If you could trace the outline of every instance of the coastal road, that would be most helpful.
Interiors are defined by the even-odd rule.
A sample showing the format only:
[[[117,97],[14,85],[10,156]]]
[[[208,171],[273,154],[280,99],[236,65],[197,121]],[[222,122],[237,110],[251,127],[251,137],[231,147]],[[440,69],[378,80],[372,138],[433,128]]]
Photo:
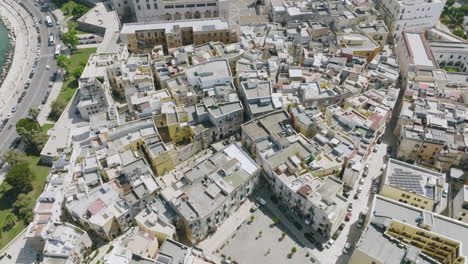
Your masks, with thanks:
[[[27,93],[23,99],[22,103],[18,104],[18,109],[12,116],[4,128],[0,133],[0,155],[3,155],[11,146],[13,142],[18,136],[15,129],[15,125],[18,120],[28,116],[29,108],[40,106],[43,99],[46,95],[51,75],[58,70],[54,59],[55,46],[49,46],[48,43],[49,33],[53,32],[57,40],[59,39],[59,34],[58,27],[56,27],[55,22],[53,27],[48,27],[45,23],[45,16],[49,15],[52,17],[49,11],[43,12],[39,5],[34,4],[33,0],[19,0],[18,3],[23,3],[26,8],[31,12],[36,21],[42,20],[44,23],[39,24],[41,40],[40,54],[36,72],[32,78],[30,87],[27,91]],[[46,65],[50,66],[49,70],[46,69]]]

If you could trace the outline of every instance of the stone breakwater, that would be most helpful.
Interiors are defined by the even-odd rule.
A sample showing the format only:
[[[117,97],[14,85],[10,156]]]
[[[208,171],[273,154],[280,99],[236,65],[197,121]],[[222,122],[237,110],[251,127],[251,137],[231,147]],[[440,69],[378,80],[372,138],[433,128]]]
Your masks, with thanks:
[[[8,20],[4,17],[0,17],[0,24],[3,24],[6,28],[8,32],[8,39],[9,45],[8,50],[5,55],[4,62],[1,67],[0,70],[0,86],[2,85],[10,69],[11,65],[13,61],[14,55],[16,38],[15,33],[12,28]]]

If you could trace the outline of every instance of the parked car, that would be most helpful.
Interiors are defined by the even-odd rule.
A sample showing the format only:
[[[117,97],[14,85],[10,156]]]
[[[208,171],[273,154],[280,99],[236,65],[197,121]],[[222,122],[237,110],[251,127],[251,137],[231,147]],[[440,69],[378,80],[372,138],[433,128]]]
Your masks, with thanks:
[[[302,228],[302,225],[299,225],[301,224],[296,221],[293,222],[293,223],[295,227],[299,230],[302,230],[303,226]]]
[[[345,223],[343,223],[339,226],[338,230],[343,230],[345,226]]]
[[[333,244],[335,241],[336,240],[330,239],[330,241],[329,239],[325,245],[326,248],[330,248]]]
[[[344,247],[342,252],[345,254],[349,254],[351,250],[351,245],[348,241],[348,243],[346,243]]]
[[[338,230],[333,234],[332,238],[333,240],[337,240],[339,236],[340,235],[342,230]]]
[[[348,198],[350,196],[350,192],[349,191],[347,192],[343,192],[343,196],[346,198]]]
[[[360,228],[364,225],[364,218],[360,218],[358,222],[357,227]]]
[[[347,210],[349,212],[351,212],[353,208],[352,203],[349,203]]]
[[[383,140],[383,136],[382,136],[378,138],[377,143],[380,144],[381,144]]]
[[[11,111],[13,113],[17,111],[18,107],[16,106],[14,106]]]
[[[317,243],[316,242],[316,240],[313,236],[312,233],[304,233],[304,237],[310,242],[313,244]]]
[[[373,194],[376,194],[378,191],[378,187],[377,186],[373,186],[372,191]]]
[[[356,200],[359,199],[359,193],[356,193],[353,198]]]
[[[360,178],[359,183],[361,185],[365,184],[364,183],[364,179],[362,178]]]
[[[392,152],[392,148],[393,147],[389,146],[387,148],[387,154],[389,154],[389,156]]]
[[[259,205],[264,206],[268,203],[262,198],[261,197],[257,197],[257,203],[258,201]]]
[[[363,192],[362,191],[362,186],[360,186],[358,187],[356,192],[359,193]]]
[[[347,221],[347,222],[351,219],[352,215],[352,213],[350,212],[348,212],[345,217],[345,221]]]
[[[378,151],[378,146],[375,146],[373,149],[373,151],[374,153]]]
[[[254,212],[258,209],[258,205],[255,204],[255,205],[251,207],[250,212]]]
[[[319,242],[316,242],[315,245],[318,250],[321,251],[324,249],[323,244]]]
[[[52,81],[56,81],[58,73],[56,72],[54,72],[51,77],[50,80]]]
[[[442,196],[443,198],[447,198],[448,194],[448,192],[445,188],[442,192]]]
[[[368,173],[368,170],[364,170],[363,175],[362,173],[362,177],[367,177]]]

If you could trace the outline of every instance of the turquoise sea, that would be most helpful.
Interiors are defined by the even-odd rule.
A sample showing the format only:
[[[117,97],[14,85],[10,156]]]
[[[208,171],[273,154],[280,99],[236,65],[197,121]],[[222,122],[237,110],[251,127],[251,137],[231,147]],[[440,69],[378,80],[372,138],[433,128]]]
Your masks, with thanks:
[[[6,27],[2,24],[0,24],[0,70],[5,62],[5,58],[10,48],[10,44],[8,38],[8,31]]]

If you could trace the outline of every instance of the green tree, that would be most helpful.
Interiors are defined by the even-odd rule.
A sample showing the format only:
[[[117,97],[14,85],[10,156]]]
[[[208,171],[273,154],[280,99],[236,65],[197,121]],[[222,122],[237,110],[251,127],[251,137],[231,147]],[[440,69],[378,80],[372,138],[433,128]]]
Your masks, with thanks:
[[[291,254],[295,254],[297,252],[297,248],[296,247],[292,247],[294,248],[291,248]]]
[[[72,74],[72,76],[76,79],[80,78],[81,75],[84,70],[85,66],[86,65],[80,65],[78,66],[73,70],[71,74]]]
[[[10,166],[14,166],[19,163],[25,162],[26,161],[26,157],[25,153],[17,149],[10,149],[5,153],[3,157],[5,160]]]
[[[62,70],[66,72],[68,71],[71,64],[71,59],[64,55],[59,55],[56,57],[57,65],[61,70]]]
[[[36,133],[35,133],[32,135],[31,142],[36,154],[40,154],[40,153],[48,140],[49,136],[48,135],[45,131],[41,131]]]
[[[32,172],[26,163],[18,163],[10,169],[6,175],[5,180],[8,184],[21,193],[27,193],[31,191],[33,189],[31,184],[34,176],[33,176]]]
[[[75,30],[71,30],[62,35],[62,41],[72,49],[75,49],[76,47],[79,43],[79,39],[76,34],[76,32]]]
[[[255,216],[253,215],[250,216],[250,220],[251,224],[255,219]]]
[[[33,210],[34,202],[33,198],[25,194],[20,194],[17,199],[14,203],[13,206],[13,210],[20,218],[24,220],[25,224],[26,224],[32,221],[33,215]]]
[[[3,227],[4,231],[9,230],[16,224],[17,218],[14,214],[10,213],[6,216],[5,221],[5,225]]]
[[[455,35],[463,38],[465,34],[465,32],[463,30],[459,29],[455,29],[453,32]]]
[[[73,18],[78,18],[82,16],[87,12],[88,12],[89,8],[83,5],[79,4],[73,9],[72,14],[75,17]]]
[[[57,121],[64,110],[66,106],[66,102],[61,98],[57,98],[57,100],[56,100],[52,103],[51,110],[48,117],[52,120],[55,121]]]
[[[286,237],[286,233],[284,232],[282,232],[281,236],[281,240],[282,240]]]
[[[41,133],[43,133],[41,128],[37,122],[29,118],[23,118],[18,121],[16,125],[16,130],[25,144],[27,152],[37,155],[42,150],[43,144],[39,141],[37,139],[42,137]]]
[[[273,219],[273,223],[276,225],[278,225],[280,223],[280,219],[278,217],[274,217]]]

